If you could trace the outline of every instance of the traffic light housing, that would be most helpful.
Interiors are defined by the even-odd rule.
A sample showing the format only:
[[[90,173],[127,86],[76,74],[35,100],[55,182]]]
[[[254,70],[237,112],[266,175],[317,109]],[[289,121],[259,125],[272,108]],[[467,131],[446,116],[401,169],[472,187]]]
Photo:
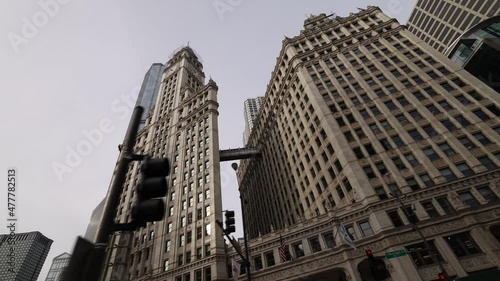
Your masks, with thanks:
[[[438,279],[441,280],[447,280],[446,275],[445,274],[441,272],[441,273],[438,274]]]
[[[390,273],[387,269],[385,262],[379,257],[375,257],[371,249],[366,249],[365,252],[367,257],[367,261],[369,265],[369,273],[365,276],[370,276],[373,280],[377,281],[381,281],[385,280],[390,277]]]
[[[225,214],[225,230],[226,234],[234,233],[236,231],[235,226],[235,220],[234,215],[235,217],[235,212],[233,211],[226,211]]]
[[[167,158],[151,158],[147,157],[142,162],[140,170],[141,174],[136,190],[137,200],[135,204],[132,208],[132,220],[139,226],[145,226],[147,222],[158,221],[163,219],[165,211],[165,205],[163,200],[158,197],[164,197],[167,193],[168,188],[166,178],[170,171],[170,166]]]

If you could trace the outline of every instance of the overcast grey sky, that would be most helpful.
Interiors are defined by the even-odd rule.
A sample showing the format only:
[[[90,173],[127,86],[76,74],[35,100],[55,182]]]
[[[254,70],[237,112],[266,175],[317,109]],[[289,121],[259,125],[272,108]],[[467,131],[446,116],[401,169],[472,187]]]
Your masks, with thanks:
[[[255,0],[150,0],[146,1],[118,0],[101,1],[89,0],[41,0],[37,1],[0,1],[0,38],[1,147],[0,170],[4,180],[9,166],[18,169],[17,202],[18,232],[38,230],[54,241],[39,279],[44,281],[53,257],[72,250],[76,236],[84,234],[92,211],[106,193],[118,153],[117,146],[123,139],[136,95],[146,71],[153,62],[165,63],[172,52],[188,42],[202,58],[207,79],[211,76],[218,84],[220,143],[220,148],[233,148],[242,146],[243,118],[243,103],[245,99],[264,95],[284,37],[298,36],[307,15],[333,12],[343,17],[369,5],[377,5],[390,15],[405,24],[416,1],[390,0],[329,1]],[[235,209],[239,217],[239,209],[236,178],[229,162],[222,164],[223,209]],[[0,195],[0,218],[7,221],[7,185],[5,180]],[[85,152],[77,157],[69,155],[78,150]],[[241,224],[237,224],[237,235],[241,236]],[[95,136],[92,144],[88,139],[89,133]],[[0,233],[8,232],[5,227]]]

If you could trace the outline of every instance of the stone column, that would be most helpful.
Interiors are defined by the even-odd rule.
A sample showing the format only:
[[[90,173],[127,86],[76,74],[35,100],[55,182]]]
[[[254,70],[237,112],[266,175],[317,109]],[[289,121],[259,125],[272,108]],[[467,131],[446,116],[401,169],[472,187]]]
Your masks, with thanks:
[[[438,251],[444,259],[443,263],[450,276],[455,274],[459,277],[464,277],[468,275],[453,252],[445,240],[441,237],[436,237],[434,241],[436,247]],[[452,268],[453,272],[450,272]]]
[[[481,251],[487,254],[489,259],[496,265],[500,265],[500,257],[495,251],[494,253],[494,249],[498,249],[497,243],[492,243],[495,241],[491,241],[488,236],[486,236],[485,230],[481,227],[476,227],[476,228],[471,229],[470,234],[475,242],[479,247]]]

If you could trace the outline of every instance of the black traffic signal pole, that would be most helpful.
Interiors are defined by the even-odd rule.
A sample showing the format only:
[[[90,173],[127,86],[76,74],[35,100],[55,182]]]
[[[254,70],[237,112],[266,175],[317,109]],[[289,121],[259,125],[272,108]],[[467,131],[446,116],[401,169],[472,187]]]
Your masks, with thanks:
[[[244,202],[245,201],[242,196],[242,191],[241,186],[238,186],[239,195],[241,208],[242,216],[243,231],[244,236],[245,252],[247,263],[246,269],[247,273],[247,281],[251,281],[250,264],[249,255],[248,240],[247,233],[247,229],[245,217]],[[232,163],[231,166],[235,172],[236,173],[238,168],[238,164],[236,163]]]
[[[120,155],[115,171],[115,175],[111,186],[108,191],[99,227],[97,231],[96,238],[95,248],[105,248],[107,247],[110,234],[117,230],[114,223],[116,212],[119,202],[120,195],[122,191],[125,181],[129,163],[135,160],[143,159],[133,154],[133,149],[144,108],[139,106],[134,108],[129,126],[123,143]],[[102,255],[100,264],[102,268],[98,268],[97,271],[102,272],[104,267],[104,257]]]
[[[233,238],[230,237],[228,232],[224,229],[223,224],[223,223],[217,220],[216,221],[216,222],[222,230],[224,234],[233,246],[238,254],[242,260],[246,269],[247,279],[249,281],[251,281],[250,266],[249,254],[247,245],[246,240],[246,238],[244,238],[245,242],[245,255],[244,257],[240,250],[236,249],[237,246],[234,245],[233,242],[236,243]]]
[[[413,230],[417,231],[426,249],[427,250],[431,252],[431,257],[434,263],[437,263],[440,268],[442,273],[445,275],[447,281],[449,278],[445,268],[443,264],[437,255],[437,250],[436,252],[435,248],[431,248],[429,243],[415,221],[412,217],[407,211],[403,201],[401,197],[397,194],[393,194],[394,197],[399,200],[400,203],[402,207],[403,211],[409,220],[413,227]],[[417,215],[414,212],[413,215]]]
[[[413,226],[413,230],[417,231],[426,249],[432,252],[431,257],[434,263],[437,263],[440,268],[442,273],[445,275],[447,281],[448,279],[449,281],[449,277],[443,264],[437,255],[437,250],[436,252],[435,248],[431,248],[430,245],[422,232],[417,224],[407,211],[405,207],[406,207],[402,199],[396,191],[393,195],[391,192],[391,195],[397,199],[400,203],[402,207],[403,211],[412,225]],[[388,180],[391,181],[391,177],[390,173],[385,174],[386,177],[387,175]],[[413,215],[417,216],[416,215],[415,212]]]
[[[245,253],[247,261],[246,267],[247,275],[247,280],[250,281],[251,281],[250,265],[249,254],[248,241],[247,236],[245,219],[244,206],[244,200],[242,197],[241,192],[241,188],[238,188],[240,195],[241,206],[242,214],[242,219],[244,235]]]

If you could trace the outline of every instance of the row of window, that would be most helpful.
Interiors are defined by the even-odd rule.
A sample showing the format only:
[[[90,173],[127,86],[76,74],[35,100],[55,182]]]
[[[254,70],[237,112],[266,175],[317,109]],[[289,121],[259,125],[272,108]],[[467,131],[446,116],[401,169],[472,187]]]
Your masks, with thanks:
[[[456,191],[462,201],[470,207],[475,207],[479,206],[478,196],[481,196],[486,203],[490,203],[499,201],[499,197],[493,192],[488,184],[484,184],[471,189]],[[419,202],[420,204],[427,214],[429,218],[435,218],[444,215],[449,215],[455,213],[455,208],[450,203],[446,195]],[[401,208],[390,210],[386,212],[393,225],[397,227],[405,225],[399,213],[403,213],[404,215],[410,223],[417,223],[420,219],[415,211],[413,206],[406,206],[402,211]],[[440,211],[435,207],[439,205]],[[479,194],[476,196],[473,194]]]
[[[482,252],[474,240],[468,232],[460,233],[442,237],[446,242],[455,255],[459,258],[480,253]],[[432,256],[435,252],[439,260],[443,261],[442,256],[435,246],[433,240],[427,242],[432,250],[426,248],[424,243],[418,243],[406,246],[404,247],[409,254],[417,268],[429,265],[436,264]]]

